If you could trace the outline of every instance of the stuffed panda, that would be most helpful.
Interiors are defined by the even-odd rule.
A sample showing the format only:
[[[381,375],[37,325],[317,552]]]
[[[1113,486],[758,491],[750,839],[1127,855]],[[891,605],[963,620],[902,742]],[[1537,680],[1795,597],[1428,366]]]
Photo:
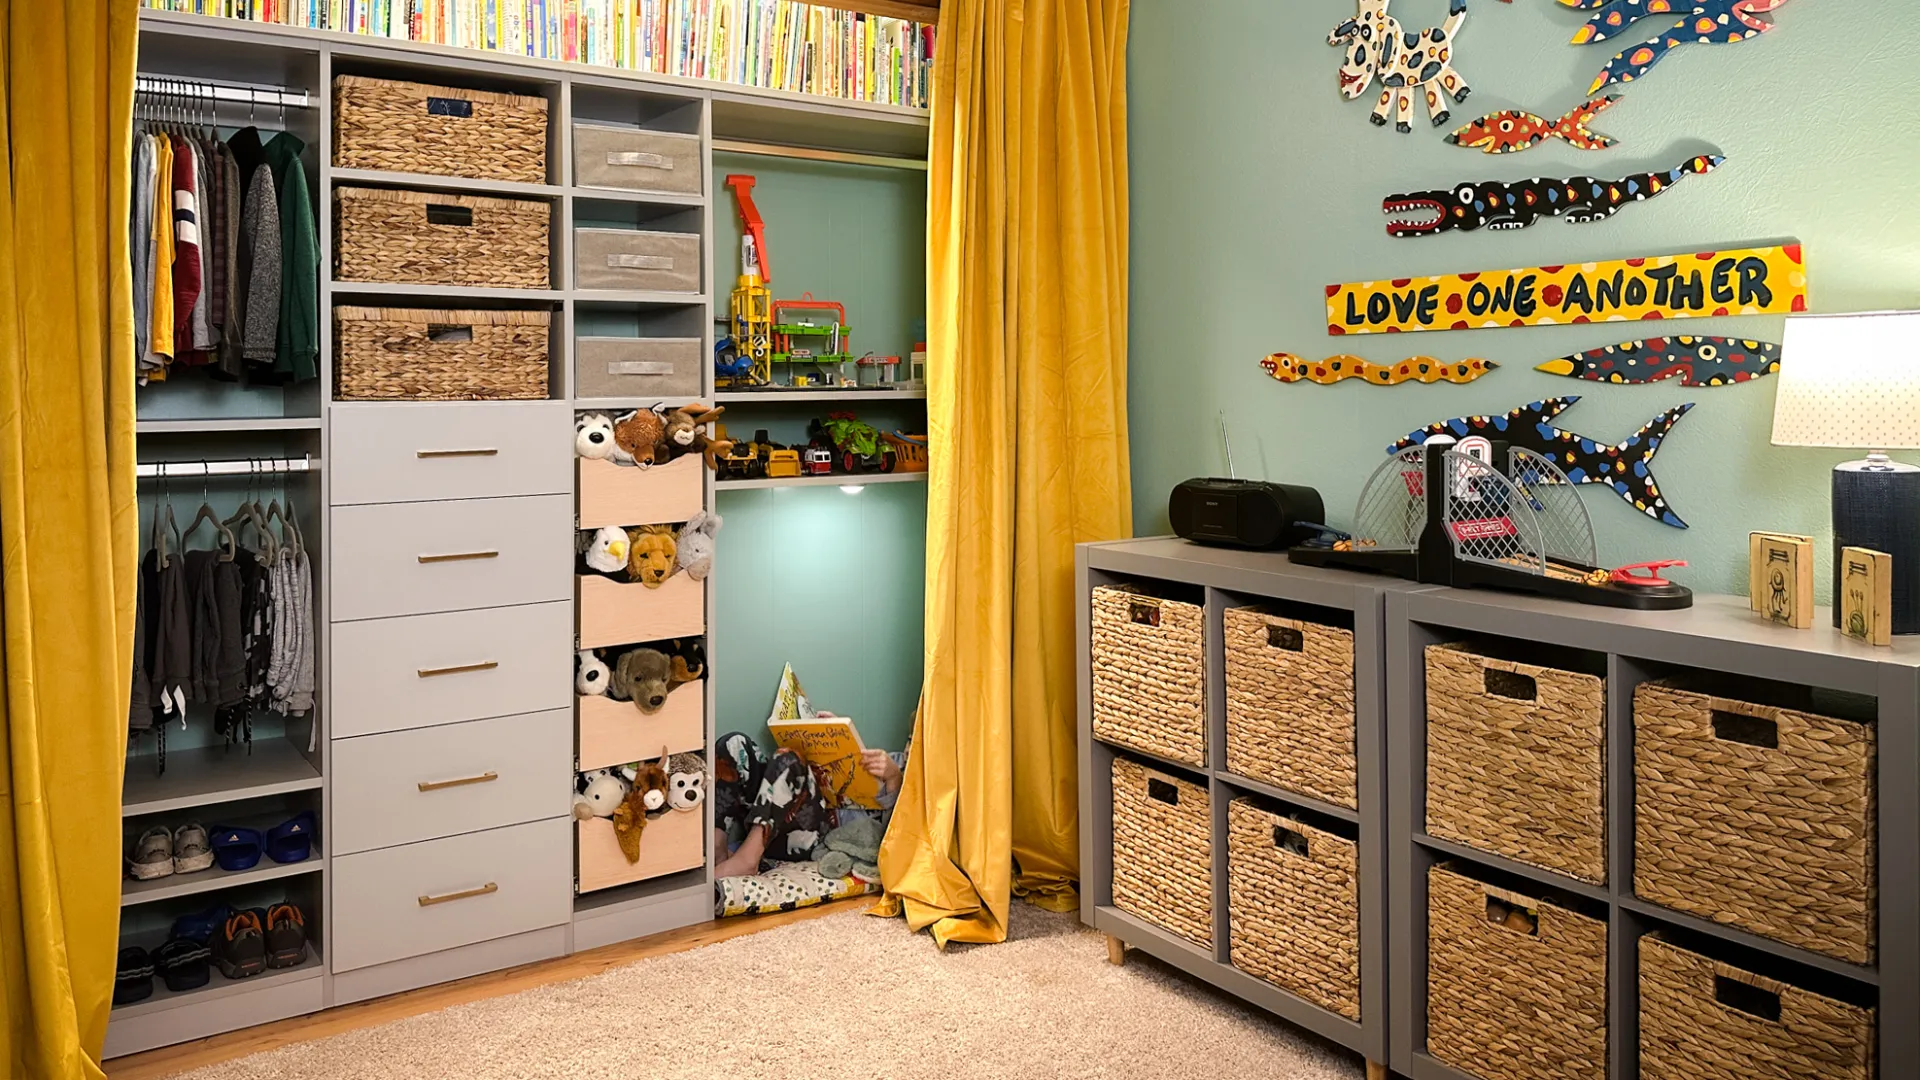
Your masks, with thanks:
[[[627,531],[617,526],[607,526],[597,530],[587,538],[583,553],[584,562],[587,568],[603,573],[624,572],[628,564],[630,540]]]
[[[591,649],[578,652],[576,672],[576,692],[582,696],[603,696],[607,694],[611,679],[611,669]]]
[[[704,802],[706,774],[704,761],[698,753],[673,754],[668,765],[669,783],[667,803],[675,811],[694,811]]]
[[[616,448],[613,422],[605,413],[588,412],[576,415],[576,431],[575,448],[577,456],[584,459],[605,460],[613,458]]]

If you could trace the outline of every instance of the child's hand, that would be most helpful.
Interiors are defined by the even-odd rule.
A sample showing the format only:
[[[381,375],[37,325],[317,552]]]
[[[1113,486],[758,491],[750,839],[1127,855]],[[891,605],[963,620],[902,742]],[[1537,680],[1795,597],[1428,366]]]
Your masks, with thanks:
[[[901,769],[885,751],[875,750],[865,750],[862,756],[862,764],[869,773],[879,779],[885,792],[897,790],[902,776]]]

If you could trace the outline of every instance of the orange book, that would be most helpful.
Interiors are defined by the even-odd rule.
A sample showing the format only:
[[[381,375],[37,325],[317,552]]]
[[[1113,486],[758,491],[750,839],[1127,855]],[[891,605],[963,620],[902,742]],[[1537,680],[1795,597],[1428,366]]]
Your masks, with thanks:
[[[778,748],[794,751],[812,767],[830,806],[846,803],[879,810],[880,780],[867,771],[860,760],[865,749],[851,718],[819,715],[805,695],[789,663],[784,669],[767,726]]]

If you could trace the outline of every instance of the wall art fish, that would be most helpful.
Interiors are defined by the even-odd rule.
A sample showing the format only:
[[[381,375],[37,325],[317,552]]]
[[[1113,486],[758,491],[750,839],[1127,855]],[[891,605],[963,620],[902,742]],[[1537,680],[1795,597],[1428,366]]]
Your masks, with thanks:
[[[1641,384],[1677,379],[1687,387],[1714,387],[1742,383],[1774,374],[1779,368],[1781,346],[1771,343],[1726,337],[1678,336],[1633,341],[1554,359],[1538,365],[1535,370],[1592,381],[1620,384]]]
[[[1623,442],[1612,446],[1551,425],[1552,420],[1581,399],[1577,395],[1547,399],[1517,408],[1502,416],[1466,416],[1434,423],[1391,445],[1387,452],[1392,455],[1441,434],[1461,438],[1474,434],[1531,450],[1550,458],[1575,484],[1605,484],[1642,513],[1668,526],[1684,529],[1689,526],[1666,505],[1650,466],[1665,436],[1693,406],[1691,402],[1666,410]]]
[[[1413,382],[1428,384],[1443,382],[1462,384],[1474,381],[1497,367],[1495,363],[1481,359],[1444,362],[1425,356],[1413,357],[1396,364],[1380,365],[1349,355],[1334,356],[1320,361],[1310,361],[1290,354],[1276,353],[1262,359],[1261,366],[1271,377],[1285,384],[1306,381],[1327,385],[1350,379],[1361,379],[1372,385],[1394,385]]]
[[[1761,16],[1782,7],[1788,0],[1558,0],[1566,7],[1595,12],[1571,40],[1576,45],[1605,41],[1624,33],[1638,20],[1648,15],[1677,20],[1639,46],[1624,50],[1608,61],[1587,92],[1591,94],[1610,84],[1626,83],[1642,77],[1674,48],[1687,44],[1737,43],[1774,29],[1775,24]]]
[[[1509,110],[1483,116],[1444,137],[1448,143],[1493,154],[1524,152],[1547,140],[1558,138],[1581,150],[1603,150],[1617,145],[1616,139],[1593,132],[1589,126],[1599,114],[1621,99],[1619,95],[1594,98],[1575,108],[1554,122],[1525,110]]]
[[[1490,182],[1460,185],[1453,189],[1391,195],[1381,203],[1383,211],[1390,219],[1386,232],[1400,238],[1429,236],[1451,231],[1524,229],[1545,218],[1559,217],[1576,224],[1607,220],[1625,207],[1657,196],[1687,176],[1711,172],[1725,160],[1722,156],[1699,156],[1661,174],[1639,173],[1613,182],[1581,176],[1567,179],[1539,178],[1513,183]]]

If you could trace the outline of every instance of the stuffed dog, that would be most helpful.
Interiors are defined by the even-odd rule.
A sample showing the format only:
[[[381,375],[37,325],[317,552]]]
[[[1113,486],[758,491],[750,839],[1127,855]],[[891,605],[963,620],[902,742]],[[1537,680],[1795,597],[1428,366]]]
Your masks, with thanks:
[[[670,684],[674,687],[703,678],[705,673],[704,643],[698,638],[673,639],[666,643],[663,650],[668,654],[671,666]]]
[[[658,588],[676,570],[677,544],[672,526],[649,525],[628,531],[629,541],[627,571],[629,581],[639,582],[650,588]]]
[[[666,462],[669,458],[669,447],[666,434],[666,421],[657,408],[630,411],[615,420],[613,433],[616,448],[612,458],[618,463],[645,467]]]
[[[651,648],[642,647],[628,650],[619,657],[613,668],[611,682],[619,699],[632,701],[641,713],[650,715],[658,712],[664,705],[670,690],[671,664],[666,654]]]
[[[605,413],[589,412],[576,415],[576,435],[575,448],[577,456],[584,459],[606,460],[612,458],[616,450],[614,426],[612,421]]]

